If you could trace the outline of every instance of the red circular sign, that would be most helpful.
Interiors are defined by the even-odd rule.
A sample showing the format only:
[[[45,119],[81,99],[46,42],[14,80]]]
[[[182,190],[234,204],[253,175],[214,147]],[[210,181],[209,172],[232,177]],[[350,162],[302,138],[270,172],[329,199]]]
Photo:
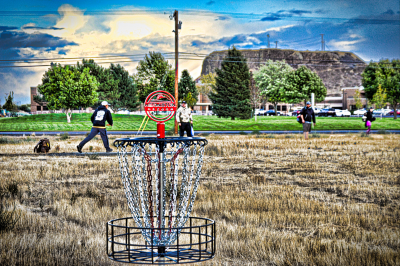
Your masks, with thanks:
[[[155,91],[148,95],[145,101],[144,106],[145,111],[148,117],[152,120],[158,122],[165,122],[171,119],[175,114],[177,107],[174,97],[169,93],[165,91],[159,90],[160,91]],[[165,115],[160,117],[160,114]]]

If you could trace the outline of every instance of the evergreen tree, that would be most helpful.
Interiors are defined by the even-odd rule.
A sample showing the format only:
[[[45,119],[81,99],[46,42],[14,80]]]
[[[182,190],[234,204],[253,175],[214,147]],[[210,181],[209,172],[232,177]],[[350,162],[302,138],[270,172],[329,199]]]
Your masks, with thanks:
[[[221,65],[221,69],[216,69],[217,76],[216,79],[215,92],[210,92],[210,98],[213,104],[212,111],[219,117],[229,117],[233,120],[237,117],[241,119],[248,119],[251,117],[252,109],[250,103],[250,76],[249,69],[246,63],[246,59],[241,55],[240,51],[234,47],[228,50],[228,55],[224,59]]]
[[[140,104],[137,93],[139,92],[133,78],[129,74],[121,65],[117,64],[118,65],[111,64],[110,68],[110,72],[114,80],[118,81],[118,91],[121,95],[119,99],[118,105],[118,109],[126,109],[130,111],[136,110],[136,109]]]
[[[14,110],[15,106],[14,102],[13,104],[13,99],[14,93],[12,90],[8,95],[8,97],[5,97],[6,102],[5,103],[3,106],[3,108],[9,112],[12,112]]]
[[[197,102],[199,93],[196,87],[195,82],[190,75],[188,71],[186,69],[182,71],[182,75],[180,80],[178,84],[178,95],[179,99],[185,100],[188,104],[192,109]],[[190,100],[191,104],[189,104],[189,99],[188,95],[190,92]]]
[[[118,89],[118,80],[115,80],[110,72],[110,70],[100,66],[94,62],[93,58],[88,60],[83,59],[81,64],[77,63],[77,69],[82,72],[84,68],[89,68],[89,74],[95,77],[99,84],[98,89],[99,99],[97,103],[93,107],[95,108],[99,106],[103,100],[109,102],[109,107],[114,110],[117,110],[119,106],[119,99],[121,95]]]

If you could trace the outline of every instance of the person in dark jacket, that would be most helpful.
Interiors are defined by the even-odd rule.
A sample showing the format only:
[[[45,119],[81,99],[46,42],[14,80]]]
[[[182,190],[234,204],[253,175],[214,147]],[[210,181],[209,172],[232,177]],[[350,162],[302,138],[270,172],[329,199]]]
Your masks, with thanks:
[[[306,103],[306,107],[302,109],[301,113],[300,113],[303,125],[303,131],[305,139],[308,140],[308,135],[310,131],[311,133],[311,120],[314,124],[314,127],[316,123],[315,119],[315,115],[313,109],[311,108],[311,104],[312,103],[308,102]]]
[[[101,106],[99,106],[91,116],[91,120],[93,124],[93,126],[90,133],[77,147],[78,152],[82,154],[82,149],[86,143],[93,139],[99,132],[102,139],[106,152],[112,152],[112,150],[109,145],[109,141],[107,135],[106,127],[105,123],[106,121],[108,122],[107,126],[112,126],[113,122],[111,113],[108,109],[108,103],[105,101],[103,101]]]
[[[367,115],[365,126],[366,127],[368,128],[366,134],[369,135],[370,133],[372,122],[374,121],[373,114],[373,109],[371,106],[367,112],[367,113],[366,117]]]

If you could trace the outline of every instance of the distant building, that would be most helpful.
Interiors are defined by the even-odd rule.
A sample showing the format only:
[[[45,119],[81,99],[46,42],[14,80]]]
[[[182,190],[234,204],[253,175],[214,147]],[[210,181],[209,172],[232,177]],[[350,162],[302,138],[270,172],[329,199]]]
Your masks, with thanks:
[[[365,95],[365,93],[364,89],[361,85],[360,87],[352,87],[342,88],[342,95],[343,109],[353,110],[357,110],[356,105],[355,99],[354,98],[356,90],[360,90],[360,99],[362,104],[362,108],[367,108],[368,100]]]

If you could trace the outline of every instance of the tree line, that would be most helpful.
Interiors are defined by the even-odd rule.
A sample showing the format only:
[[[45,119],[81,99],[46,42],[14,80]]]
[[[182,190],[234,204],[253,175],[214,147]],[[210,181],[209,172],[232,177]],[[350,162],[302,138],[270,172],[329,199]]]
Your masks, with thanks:
[[[39,95],[34,97],[35,102],[42,105],[46,102],[49,109],[54,110],[62,109],[67,117],[69,123],[74,109],[90,107],[96,108],[100,105],[102,101],[107,101],[110,107],[113,111],[124,110],[135,111],[141,103],[145,101],[147,95],[156,90],[162,89],[167,91],[174,95],[175,89],[175,74],[171,66],[161,53],[151,52],[144,59],[140,61],[137,67],[137,73],[131,76],[123,66],[111,64],[109,68],[105,68],[99,65],[92,59],[87,60],[83,59],[81,63],[77,62],[77,66],[54,64],[43,74],[42,83],[38,85],[38,89]],[[179,98],[187,101],[192,108],[197,102],[198,94],[194,81],[187,70],[183,70],[180,80],[178,84]]]
[[[246,119],[250,118],[254,109],[263,101],[273,103],[275,112],[279,103],[299,103],[311,100],[311,94],[314,93],[316,102],[322,102],[327,94],[327,89],[318,75],[304,65],[294,69],[284,61],[275,61],[269,60],[252,74],[248,69],[246,58],[242,56],[241,52],[232,46],[220,67],[216,69],[216,73],[202,76],[202,82],[206,85],[202,92],[208,94],[213,104],[211,109],[218,117]],[[367,66],[362,74],[362,81],[367,99],[379,108],[389,102],[394,110],[394,119],[397,119],[396,112],[397,106],[400,102],[400,59],[391,60],[380,60],[379,63],[372,62]],[[355,100],[357,108],[361,107],[360,92],[356,90]]]

